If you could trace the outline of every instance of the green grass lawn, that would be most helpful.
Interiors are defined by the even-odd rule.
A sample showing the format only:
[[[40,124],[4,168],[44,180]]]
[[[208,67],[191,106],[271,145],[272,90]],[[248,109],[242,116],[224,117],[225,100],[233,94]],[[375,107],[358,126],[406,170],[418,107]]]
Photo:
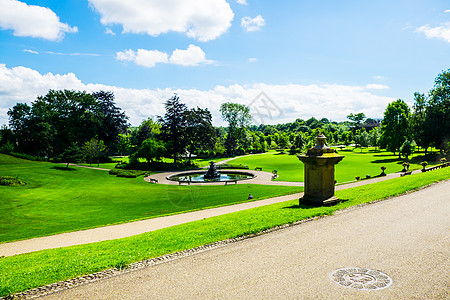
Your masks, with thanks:
[[[51,249],[8,257],[0,257],[0,297],[6,295],[78,276],[116,267],[122,267],[134,262],[196,247],[218,241],[259,232],[269,228],[306,219],[317,216],[331,214],[337,210],[356,205],[399,195],[407,191],[419,188],[437,181],[450,179],[450,167],[442,169],[410,176],[401,177],[386,181],[336,192],[338,197],[347,201],[331,207],[311,207],[299,206],[297,200],[289,201],[265,206],[179,225],[127,238],[57,249]]]
[[[98,163],[100,164],[94,163],[91,164],[87,163],[80,163],[79,165],[95,167],[103,168],[108,169],[114,169],[118,162],[128,163],[129,161],[129,157],[125,156],[123,157],[114,157],[112,158],[113,162],[109,163]],[[192,162],[199,167],[203,167],[208,166],[210,161],[212,160],[216,163],[233,157],[223,157],[221,158],[192,158]],[[165,158],[161,160],[166,163],[173,163],[173,159]],[[141,162],[146,162],[146,160],[141,158],[138,160]]]
[[[388,152],[383,150],[376,150],[373,148],[365,148],[361,153],[361,149],[351,150],[342,150],[337,154],[345,156],[343,160],[336,166],[335,173],[336,180],[340,183],[354,181],[356,176],[363,178],[367,175],[374,176],[381,174],[381,165],[386,167],[385,173],[393,173],[401,171],[403,168],[401,164],[404,162],[404,158],[399,159],[397,154],[394,156],[392,152]],[[229,163],[248,165],[251,170],[257,167],[262,167],[264,171],[272,172],[277,169],[279,177],[275,180],[282,181],[291,181],[304,182],[304,165],[295,155],[283,154],[276,152],[270,152],[264,154],[252,155],[245,157],[234,159]],[[417,153],[410,156],[410,170],[421,169],[420,163],[425,160],[422,153]],[[429,165],[438,164],[437,158],[434,163],[428,159]]]
[[[151,184],[144,181],[142,177],[134,178],[121,178],[110,175],[105,171],[71,167],[67,170],[64,165],[24,160],[0,154],[0,175],[10,175],[25,181],[28,185],[16,187],[0,186],[0,243],[108,225],[207,208],[245,202],[250,192],[256,200],[287,194],[302,192],[302,188],[296,187],[266,186],[247,184],[220,186],[184,186]]]

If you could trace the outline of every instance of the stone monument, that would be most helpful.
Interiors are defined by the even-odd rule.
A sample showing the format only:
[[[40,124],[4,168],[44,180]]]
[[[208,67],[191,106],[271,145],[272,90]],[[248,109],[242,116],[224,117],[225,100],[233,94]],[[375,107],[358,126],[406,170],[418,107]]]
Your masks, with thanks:
[[[334,196],[335,186],[335,165],[341,161],[344,157],[336,154],[336,152],[325,145],[326,137],[321,133],[316,137],[317,141],[317,145],[309,149],[305,155],[298,155],[299,160],[304,163],[305,179],[304,196],[298,201],[301,204],[316,206],[321,206],[334,205],[340,201]]]

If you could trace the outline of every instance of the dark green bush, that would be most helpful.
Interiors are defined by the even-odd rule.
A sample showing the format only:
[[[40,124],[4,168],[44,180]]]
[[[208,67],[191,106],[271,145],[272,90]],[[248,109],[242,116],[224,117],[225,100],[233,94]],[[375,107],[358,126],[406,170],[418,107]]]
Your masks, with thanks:
[[[238,164],[230,164],[224,163],[226,164],[222,164],[218,165],[218,168],[221,169],[248,169],[250,168],[246,165]]]
[[[7,186],[21,186],[26,185],[26,183],[19,179],[15,177],[11,176],[0,176],[0,185]]]

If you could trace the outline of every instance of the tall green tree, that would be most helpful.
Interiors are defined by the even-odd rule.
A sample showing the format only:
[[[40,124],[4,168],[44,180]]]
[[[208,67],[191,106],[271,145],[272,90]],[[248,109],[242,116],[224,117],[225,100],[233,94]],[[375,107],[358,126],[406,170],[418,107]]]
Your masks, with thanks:
[[[382,133],[381,138],[382,144],[386,146],[386,149],[395,153],[399,150],[404,141],[409,137],[409,121],[410,110],[407,104],[403,100],[399,99],[394,101],[388,105],[385,111],[381,129]],[[399,156],[400,158],[400,151]]]
[[[415,91],[414,96],[415,102],[413,108],[410,119],[411,131],[413,139],[419,147],[425,149],[425,154],[427,151],[427,149],[430,145],[431,141],[430,137],[428,133],[426,121],[427,109],[427,99],[424,94],[421,94]]]
[[[114,93],[110,91],[101,91],[92,93],[92,95],[97,102],[100,122],[97,132],[99,139],[104,141],[106,146],[110,149],[117,140],[117,136],[120,134],[126,133],[127,128],[129,127],[128,122],[128,118],[125,113],[120,108],[116,106]]]
[[[367,118],[366,117],[364,113],[360,112],[361,113],[354,113],[356,114],[350,113],[347,117],[348,119],[352,121],[353,127],[353,129],[354,133],[357,129],[361,129],[363,121]]]
[[[450,69],[441,73],[436,77],[434,86],[429,94],[429,98],[425,120],[425,129],[430,139],[434,144],[436,148],[440,149],[442,155],[447,146],[448,142],[450,139]]]
[[[226,102],[221,105],[220,110],[222,115],[222,119],[228,123],[227,137],[226,139],[225,146],[228,152],[233,153],[236,149],[241,139],[245,138],[245,131],[249,127],[252,118],[250,114],[250,110],[248,106],[236,103]]]
[[[141,146],[136,153],[137,157],[140,157],[146,159],[149,164],[154,160],[158,160],[162,158],[165,154],[166,150],[166,148],[163,142],[154,138],[148,138],[143,142]]]
[[[106,150],[107,148],[103,141],[96,138],[92,138],[92,139],[84,143],[82,149],[82,150],[88,159],[89,157],[89,163],[91,164],[94,158],[97,160],[97,165],[99,165],[99,160],[102,155]]]
[[[189,165],[191,162],[191,158],[192,154],[195,154],[197,150],[212,150],[214,147],[217,139],[216,132],[212,124],[212,116],[208,109],[203,109],[199,107],[184,111],[185,130],[187,138],[187,149],[189,152]]]
[[[164,105],[166,111],[164,116],[159,116],[158,119],[159,123],[162,125],[161,130],[163,140],[167,142],[167,153],[171,155],[174,159],[174,163],[177,163],[177,159],[179,155],[184,153],[187,144],[184,115],[187,110],[186,104],[180,102],[179,96],[175,95],[166,101]]]

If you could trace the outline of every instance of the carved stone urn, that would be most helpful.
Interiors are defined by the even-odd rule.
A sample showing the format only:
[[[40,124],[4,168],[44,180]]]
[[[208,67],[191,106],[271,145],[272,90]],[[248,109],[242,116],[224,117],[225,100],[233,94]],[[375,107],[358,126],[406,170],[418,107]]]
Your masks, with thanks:
[[[319,134],[316,138],[318,144],[309,149],[305,155],[298,155],[299,160],[303,162],[305,173],[305,179],[304,196],[298,200],[300,204],[315,206],[324,206],[333,205],[339,202],[338,198],[334,195],[335,187],[335,165],[339,163],[344,157],[339,155],[332,149],[326,146],[325,143],[326,138],[323,134]]]

